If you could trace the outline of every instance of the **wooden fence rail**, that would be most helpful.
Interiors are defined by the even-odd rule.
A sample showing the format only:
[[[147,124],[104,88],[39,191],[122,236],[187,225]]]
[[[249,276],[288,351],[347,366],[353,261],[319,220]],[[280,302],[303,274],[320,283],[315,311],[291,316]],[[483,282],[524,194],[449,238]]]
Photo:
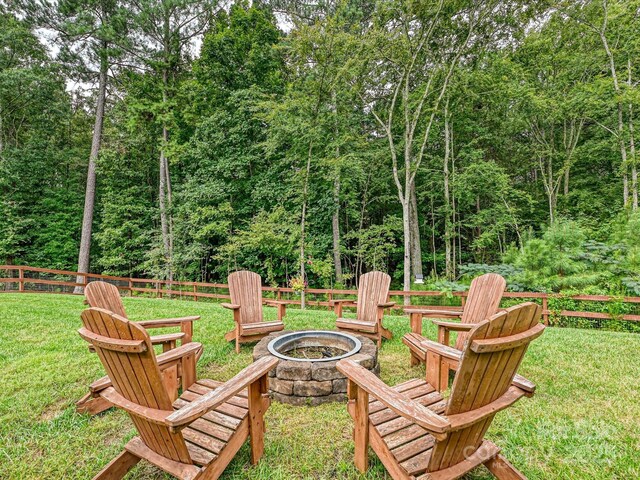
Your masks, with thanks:
[[[222,299],[229,299],[228,285],[215,283],[164,280],[114,276],[91,273],[79,274],[73,271],[14,265],[0,265],[0,292],[30,292],[81,293],[81,288],[91,281],[100,280],[114,284],[118,289],[131,295],[135,293],[161,298],[165,295],[198,301],[199,298]],[[548,325],[550,316],[574,317],[597,320],[623,320],[631,322],[640,322],[640,315],[628,313],[621,314],[599,311],[577,311],[562,309],[549,309],[549,299],[564,298],[582,302],[611,302],[627,304],[640,304],[640,297],[615,297],[603,295],[564,295],[533,292],[504,292],[504,298],[509,298],[536,301],[542,305],[544,323]],[[404,307],[403,299],[408,297],[411,307],[445,308],[451,310],[450,306],[443,307],[428,299],[443,299],[443,293],[436,291],[412,291],[392,290],[389,295],[399,299],[397,309]],[[356,290],[306,288],[306,294],[325,296],[325,300],[308,300],[307,305],[328,307],[333,299],[357,294]],[[300,300],[287,297],[296,296],[293,288],[264,286],[263,291],[270,293],[273,297],[292,305],[300,305]],[[463,306],[467,292],[452,292],[451,296],[459,299]],[[78,276],[83,278],[82,282],[76,282]],[[73,277],[65,279],[60,277]]]

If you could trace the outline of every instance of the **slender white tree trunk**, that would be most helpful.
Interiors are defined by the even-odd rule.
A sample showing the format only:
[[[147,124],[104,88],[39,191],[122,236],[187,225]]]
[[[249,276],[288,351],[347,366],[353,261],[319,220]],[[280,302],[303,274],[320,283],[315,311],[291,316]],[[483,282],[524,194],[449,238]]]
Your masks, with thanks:
[[[452,261],[453,252],[452,251],[452,227],[450,215],[451,198],[450,197],[450,175],[449,166],[450,152],[451,148],[448,111],[448,101],[445,105],[444,123],[445,147],[443,162],[443,186],[444,192],[445,214],[444,222],[445,230],[445,275],[448,280],[453,280],[454,276],[454,264]]]
[[[309,145],[302,195],[302,206],[300,228],[300,273],[302,281],[306,282],[306,271],[305,248],[306,226],[306,216],[307,204],[308,186],[311,164],[313,144],[311,142]],[[306,293],[304,287],[301,293],[301,309],[305,309],[306,305]]]
[[[343,280],[342,273],[341,257],[340,238],[340,226],[339,222],[340,200],[340,192],[341,186],[339,166],[335,171],[333,199],[334,201],[334,209],[332,217],[333,256],[334,264],[335,278],[337,283],[342,284]],[[338,141],[339,127],[338,123],[337,98],[335,90],[332,90],[332,105],[334,117],[334,135],[336,143],[336,159],[340,158],[340,149]]]
[[[633,104],[629,102],[628,109],[629,149],[631,164],[631,172],[632,208],[634,211],[638,209],[638,183],[637,162],[635,144],[634,131]],[[628,84],[629,88],[632,88],[632,74],[631,61],[629,58],[627,63],[628,75]]]
[[[632,201],[632,209],[637,211],[638,207],[638,176],[636,160],[635,143],[634,137],[633,122],[630,111],[629,127],[630,141],[631,172],[631,179]]]
[[[162,132],[162,142],[160,150],[159,165],[159,203],[161,223],[161,230],[167,277],[169,281],[173,281],[173,249],[172,230],[170,213],[171,203],[171,186],[169,166],[166,150],[168,145],[169,137],[168,127],[165,120],[163,121]],[[162,99],[165,109],[168,101],[168,65],[163,66],[163,75],[162,79],[163,83]],[[169,52],[164,52],[167,57]]]
[[[90,265],[90,252],[96,188],[96,163],[101,147],[103,124],[105,107],[108,72],[108,60],[102,57],[100,66],[98,90],[91,150],[89,158],[85,195],[83,218],[79,253],[78,260],[78,273],[88,273]],[[76,283],[84,283],[85,277],[79,274],[76,279]],[[82,287],[76,287],[74,291],[77,293],[82,293]],[[106,44],[102,47],[106,49]]]
[[[608,11],[605,3],[604,13],[605,18],[602,30],[599,32],[602,43],[608,58],[610,71],[612,78],[617,101],[617,115],[618,125],[617,134],[619,146],[621,154],[621,167],[623,179],[623,201],[625,208],[629,203],[629,193],[628,170],[627,150],[625,142],[624,133],[623,106],[620,99],[621,93],[614,57],[608,43],[608,40],[605,33]]]
[[[403,270],[403,291],[410,291],[410,280],[411,260],[410,256],[411,246],[411,235],[410,212],[410,196],[408,191],[406,188],[404,197],[402,201],[403,225],[404,249]],[[405,295],[404,298],[404,305],[410,305],[410,297]]]
[[[340,236],[339,214],[340,204],[340,181],[339,172],[336,172],[336,177],[334,180],[334,211],[332,217],[333,254],[336,283],[342,284],[343,280],[342,275]]]
[[[416,275],[423,275],[422,261],[421,242],[419,223],[419,219],[417,201],[416,188],[414,183],[411,193],[410,198],[411,203],[410,208],[411,238],[411,252],[412,272],[415,278]]]

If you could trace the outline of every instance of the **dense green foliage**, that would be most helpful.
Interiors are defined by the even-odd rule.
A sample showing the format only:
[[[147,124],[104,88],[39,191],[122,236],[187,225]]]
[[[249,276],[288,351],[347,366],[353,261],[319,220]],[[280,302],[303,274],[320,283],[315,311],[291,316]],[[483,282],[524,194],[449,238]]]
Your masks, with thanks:
[[[86,2],[86,9],[112,13],[85,59],[68,24],[70,2],[60,3],[58,35],[43,41],[43,19],[18,1],[19,10],[0,7],[0,262],[76,269],[95,99],[71,81],[90,87],[100,59],[110,61],[108,96],[98,170],[91,262],[93,270],[116,275],[146,275],[205,281],[224,280],[228,272],[242,267],[258,271],[268,283],[284,285],[303,275],[310,286],[353,285],[358,275],[373,268],[390,272],[397,287],[405,283],[410,259],[411,276],[424,273],[428,287],[451,288],[479,273],[496,270],[506,275],[511,290],[630,294],[640,294],[640,221],[634,127],[639,104],[640,53],[638,1],[496,2],[381,0],[377,2],[344,0],[303,7],[296,2],[238,2],[217,11],[198,1]]]

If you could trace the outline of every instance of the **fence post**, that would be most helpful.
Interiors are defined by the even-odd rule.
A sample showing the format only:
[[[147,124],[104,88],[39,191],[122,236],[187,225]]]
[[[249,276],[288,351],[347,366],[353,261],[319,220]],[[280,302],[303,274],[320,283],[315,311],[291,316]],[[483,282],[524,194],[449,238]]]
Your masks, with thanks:
[[[327,296],[328,300],[328,310],[330,311],[332,310],[332,306],[331,303],[333,300],[333,291],[331,290],[330,289]]]
[[[549,325],[548,304],[548,297],[546,293],[542,300],[543,318],[543,322],[545,326]]]
[[[195,302],[199,301],[198,300],[197,291],[197,287],[194,283],[193,288],[193,297]]]
[[[22,292],[24,291],[24,272],[22,268],[23,267],[18,267],[19,287],[19,291]]]
[[[132,297],[133,295],[133,282],[130,277],[128,281],[129,292],[129,296]]]
[[[160,281],[156,281],[156,294],[157,298],[162,298],[162,293],[160,283]]]

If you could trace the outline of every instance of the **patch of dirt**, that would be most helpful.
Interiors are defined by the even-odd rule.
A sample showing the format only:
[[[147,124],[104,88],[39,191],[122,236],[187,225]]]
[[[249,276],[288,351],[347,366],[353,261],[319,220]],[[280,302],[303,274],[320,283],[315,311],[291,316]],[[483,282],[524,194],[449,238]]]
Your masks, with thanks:
[[[41,421],[49,422],[60,416],[67,407],[67,403],[65,400],[61,399],[52,404],[48,405],[43,411],[40,416]]]

